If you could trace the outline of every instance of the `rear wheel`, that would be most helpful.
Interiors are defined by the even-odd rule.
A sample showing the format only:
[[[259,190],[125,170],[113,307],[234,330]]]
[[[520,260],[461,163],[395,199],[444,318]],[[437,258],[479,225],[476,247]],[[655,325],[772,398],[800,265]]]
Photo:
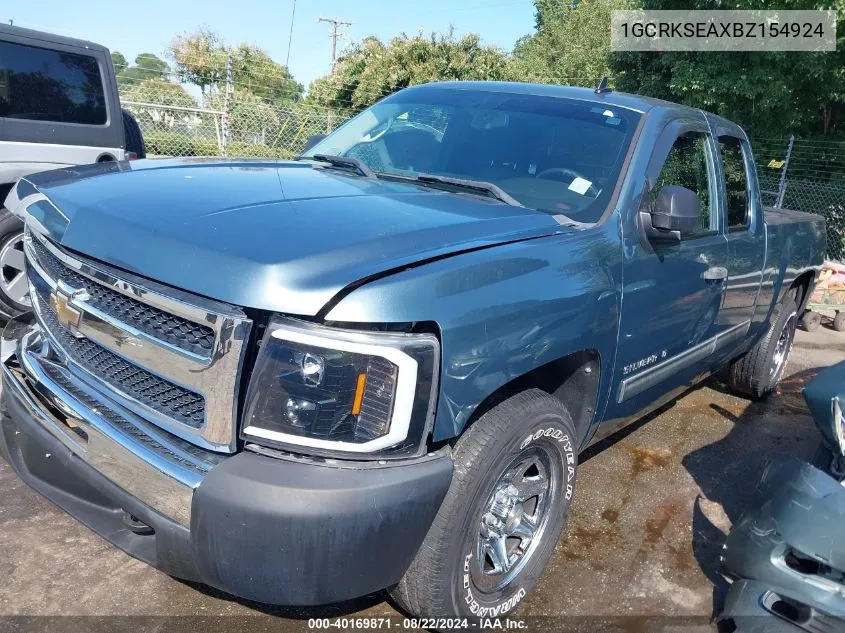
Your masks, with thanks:
[[[141,129],[133,115],[123,108],[122,113],[125,141],[125,150],[134,154],[134,158],[141,159],[146,158],[146,151]]]
[[[836,331],[840,332],[845,331],[845,312],[837,312],[837,313],[833,321],[833,326]]]
[[[23,224],[20,219],[13,215],[6,208],[0,208],[0,315],[6,318],[17,316],[30,308],[28,293],[28,284],[25,270],[23,244]]]
[[[729,385],[735,390],[756,399],[766,398],[775,389],[784,372],[794,339],[797,322],[797,308],[793,296],[789,293],[774,309],[768,331],[747,353],[732,363],[729,373]]]
[[[513,611],[536,583],[553,552],[568,514],[574,488],[576,463],[574,426],[568,413],[557,399],[539,390],[528,390],[505,400],[478,419],[458,442],[453,453],[455,465],[452,483],[435,520],[408,571],[390,594],[411,615],[433,617],[493,617]]]

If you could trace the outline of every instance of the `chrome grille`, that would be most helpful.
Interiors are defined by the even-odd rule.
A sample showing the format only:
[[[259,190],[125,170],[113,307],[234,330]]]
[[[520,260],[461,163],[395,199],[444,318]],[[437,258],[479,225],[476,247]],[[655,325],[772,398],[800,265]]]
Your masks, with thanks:
[[[236,423],[238,390],[242,360],[252,323],[240,309],[143,280],[105,265],[78,258],[66,252],[28,226],[24,242],[35,315],[60,360],[74,375],[134,414],[199,447],[231,453],[236,447]]]
[[[114,427],[131,436],[157,453],[161,454],[184,467],[199,473],[204,473],[208,471],[210,466],[226,458],[201,450],[186,442],[177,440],[171,436],[166,440],[169,445],[165,445],[150,434],[142,430],[123,418],[117,413],[109,409],[104,408],[99,401],[93,398],[77,387],[60,372],[50,365],[45,365],[40,369],[58,385],[82,404],[95,410]],[[180,453],[187,453],[187,458]],[[206,464],[209,460],[213,460],[210,464]],[[170,448],[175,445],[177,449]]]
[[[88,339],[75,337],[59,323],[49,303],[49,288],[45,289],[36,275],[31,275],[30,281],[36,289],[38,311],[43,325],[72,359],[99,379],[161,413],[190,426],[198,427],[204,422],[205,399],[200,395],[180,387],[136,366]]]
[[[214,333],[212,329],[165,312],[98,284],[91,284],[87,278],[67,267],[38,240],[32,240],[32,247],[43,269],[53,280],[60,279],[76,287],[85,287],[89,296],[87,303],[99,310],[145,333],[174,345],[186,351],[205,356],[210,355],[214,341]]]

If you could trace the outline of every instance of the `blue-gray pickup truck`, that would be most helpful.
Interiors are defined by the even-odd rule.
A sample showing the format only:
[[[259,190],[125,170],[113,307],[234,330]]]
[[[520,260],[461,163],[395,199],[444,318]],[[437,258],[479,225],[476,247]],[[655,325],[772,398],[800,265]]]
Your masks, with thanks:
[[[816,216],[763,208],[751,148],[741,127],[700,110],[612,91],[520,84],[459,82],[410,87],[374,104],[292,161],[166,160],[110,163],[48,172],[18,181],[9,202],[26,223],[25,251],[33,312],[11,321],[4,333],[3,391],[2,448],[20,478],[112,543],[175,577],[203,582],[249,600],[288,605],[325,604],[388,588],[401,608],[420,616],[486,617],[510,613],[536,583],[559,539],[571,505],[580,450],[721,370],[730,387],[757,399],[771,393],[783,373],[798,318],[819,273],[825,246],[823,219]]]

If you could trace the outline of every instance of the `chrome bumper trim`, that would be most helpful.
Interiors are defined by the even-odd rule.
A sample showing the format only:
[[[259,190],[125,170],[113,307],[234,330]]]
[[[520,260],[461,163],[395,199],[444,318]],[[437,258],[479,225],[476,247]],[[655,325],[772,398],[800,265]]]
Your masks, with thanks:
[[[5,345],[16,344],[16,351],[2,365],[4,397],[17,399],[34,419],[77,456],[127,492],[162,514],[185,526],[190,526],[193,493],[208,471],[226,457],[198,449],[185,442],[167,437],[150,425],[92,389],[61,364],[52,359],[49,342],[43,338],[38,326],[21,327],[20,323],[12,321],[3,336]]]

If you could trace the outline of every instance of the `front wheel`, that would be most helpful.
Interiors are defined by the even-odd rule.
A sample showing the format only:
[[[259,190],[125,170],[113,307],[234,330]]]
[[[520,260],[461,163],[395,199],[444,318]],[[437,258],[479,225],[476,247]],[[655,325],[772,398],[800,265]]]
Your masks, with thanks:
[[[557,399],[539,390],[528,390],[505,400],[479,418],[457,443],[454,452],[455,465],[453,479],[445,499],[417,555],[400,583],[391,590],[392,597],[411,615],[428,617],[497,617],[513,611],[536,583],[556,546],[568,514],[574,489],[577,459],[575,429],[568,412]]]
[[[792,295],[788,295],[774,308],[769,328],[761,340],[745,354],[731,364],[729,375],[729,384],[736,392],[761,400],[771,394],[783,375],[794,339],[797,322],[797,307]]]

